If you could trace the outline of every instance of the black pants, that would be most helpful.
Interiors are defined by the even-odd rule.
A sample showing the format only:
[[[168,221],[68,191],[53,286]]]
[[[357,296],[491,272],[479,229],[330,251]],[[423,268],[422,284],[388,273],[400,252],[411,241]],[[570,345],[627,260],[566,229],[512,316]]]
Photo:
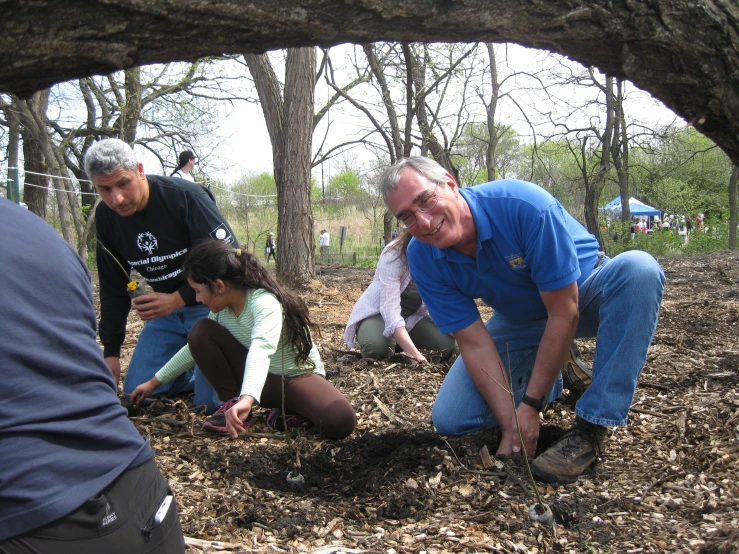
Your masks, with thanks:
[[[84,503],[79,509],[56,521],[25,534],[0,542],[0,554],[132,554],[136,553],[181,554],[185,552],[184,539],[174,499],[161,523],[155,523],[154,516],[166,497],[172,494],[167,483],[153,460],[125,472],[105,489]]]

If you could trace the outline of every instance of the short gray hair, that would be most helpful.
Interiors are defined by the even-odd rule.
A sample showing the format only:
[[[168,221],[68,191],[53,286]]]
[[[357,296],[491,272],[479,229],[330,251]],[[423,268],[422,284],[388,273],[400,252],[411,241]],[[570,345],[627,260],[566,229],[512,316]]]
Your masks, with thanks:
[[[403,173],[406,168],[411,168],[432,182],[437,185],[445,185],[447,178],[447,170],[437,162],[430,158],[419,156],[412,156],[414,157],[402,158],[382,173],[380,177],[380,190],[386,206],[388,208],[388,195],[392,192],[396,190]]]
[[[138,161],[131,147],[125,142],[119,139],[111,138],[95,142],[87,151],[84,158],[84,168],[87,175],[91,180],[96,176],[101,175],[110,175],[116,171],[121,169],[137,171],[138,167]]]

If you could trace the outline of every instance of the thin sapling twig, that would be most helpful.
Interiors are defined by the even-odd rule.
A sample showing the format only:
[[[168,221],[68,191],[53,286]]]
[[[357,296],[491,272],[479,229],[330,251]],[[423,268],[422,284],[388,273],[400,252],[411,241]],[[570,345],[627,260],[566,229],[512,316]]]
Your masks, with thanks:
[[[531,519],[549,524],[553,524],[553,516],[550,508],[543,500],[540,494],[531,470],[528,459],[528,455],[520,428],[515,402],[515,392],[512,387],[513,378],[511,372],[505,370],[501,362],[500,369],[502,374],[507,377],[510,384],[507,386],[503,384],[490,374],[482,367],[483,372],[495,382],[499,386],[508,393],[512,406],[516,428],[523,453],[523,457],[527,474],[533,488],[537,503],[529,508],[529,515]],[[510,369],[510,356],[508,362]]]

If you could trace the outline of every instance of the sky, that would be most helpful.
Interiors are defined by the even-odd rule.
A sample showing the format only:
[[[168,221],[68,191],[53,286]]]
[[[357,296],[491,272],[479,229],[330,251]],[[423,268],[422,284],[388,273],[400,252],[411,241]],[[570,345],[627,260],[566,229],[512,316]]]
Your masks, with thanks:
[[[230,185],[239,180],[242,176],[264,172],[272,173],[272,150],[261,106],[255,103],[241,101],[234,103],[230,114],[221,117],[218,130],[220,144],[216,147],[205,169],[209,177],[217,179]],[[328,144],[336,144],[357,135],[360,127],[369,128],[369,123],[355,111],[344,109],[330,111],[331,129]],[[636,94],[641,100],[628,108],[630,116],[668,123],[676,119],[675,115],[647,94]],[[546,53],[513,45],[507,45],[498,59],[500,64],[503,53],[507,56],[508,63],[512,68],[529,70],[542,62]],[[331,50],[337,72],[341,72],[342,58],[353,52],[353,45],[345,45]],[[147,171],[157,173],[162,171],[157,159],[138,150]],[[329,92],[327,85],[319,80],[316,92],[318,106]],[[325,117],[322,126],[314,134],[314,151],[323,138],[326,121]],[[348,156],[361,161],[370,157],[366,150],[357,149]],[[498,109],[504,122],[507,114],[516,110],[502,102]],[[314,169],[314,177],[320,180],[320,170]],[[281,69],[276,66],[275,71],[281,77]],[[333,168],[329,166],[325,170],[330,174]],[[476,120],[485,121],[481,114]],[[630,85],[632,91],[636,88]]]

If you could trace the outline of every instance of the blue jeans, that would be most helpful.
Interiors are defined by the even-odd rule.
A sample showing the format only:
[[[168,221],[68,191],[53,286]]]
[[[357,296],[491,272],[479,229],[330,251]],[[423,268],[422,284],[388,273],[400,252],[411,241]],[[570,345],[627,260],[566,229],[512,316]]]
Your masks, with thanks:
[[[575,338],[597,338],[592,371],[593,382],[576,404],[575,414],[592,423],[604,426],[625,426],[638,378],[645,362],[649,346],[655,333],[664,287],[665,277],[657,261],[650,255],[641,251],[628,251],[611,259],[605,257],[578,289],[580,317]],[[438,433],[447,436],[459,436],[479,430],[499,426],[496,418],[469,376],[462,357],[458,357],[443,382],[432,409],[432,418]],[[546,323],[546,318],[530,321],[516,321],[494,314],[485,325],[492,336],[504,365],[511,375],[516,404],[520,402],[532,373],[539,345]],[[550,402],[561,395],[562,383],[559,375],[547,397]]]
[[[186,344],[189,331],[197,320],[208,317],[209,309],[201,304],[179,308],[167,316],[147,321],[142,330],[127,370],[123,385],[124,394],[129,394],[139,385],[149,380]],[[196,366],[176,379],[155,389],[153,394],[166,396],[194,390],[194,406],[205,406],[206,412],[211,413],[216,410],[220,402],[213,388]]]

